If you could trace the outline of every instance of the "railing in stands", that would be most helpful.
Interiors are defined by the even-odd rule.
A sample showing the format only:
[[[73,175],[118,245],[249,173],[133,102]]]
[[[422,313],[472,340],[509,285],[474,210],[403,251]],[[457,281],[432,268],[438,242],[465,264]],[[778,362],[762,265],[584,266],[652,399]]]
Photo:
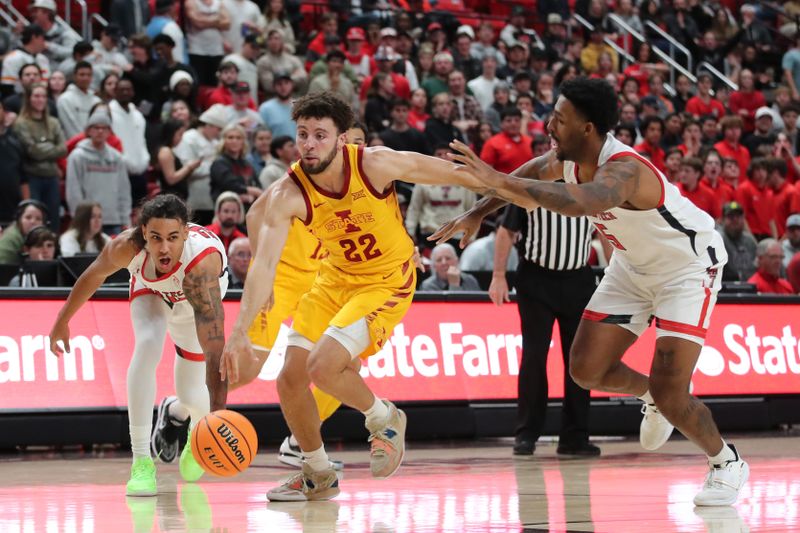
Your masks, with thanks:
[[[736,91],[739,89],[738,84],[735,83],[726,76],[712,65],[710,63],[703,61],[698,66],[698,72],[702,69],[707,71],[710,74],[715,77],[730,88],[731,90]]]
[[[77,4],[81,10],[81,29],[80,34],[83,38],[87,38],[87,31],[89,23],[88,8],[85,0],[65,0],[65,19],[71,28],[72,18],[71,7],[73,2]]]
[[[13,28],[16,24],[16,20],[8,13],[4,10],[5,9],[0,8],[0,18],[8,24],[10,28]],[[5,7],[4,3],[0,7]]]
[[[644,22],[646,26],[668,42],[670,45],[669,55],[674,63],[676,49],[684,54],[687,59],[687,64],[686,69],[690,72],[692,72],[692,67],[693,59],[689,50],[683,45],[653,22],[648,20]]]
[[[15,25],[17,21],[21,21],[23,24],[27,25],[29,22],[25,16],[15,8],[11,0],[1,0],[6,9],[10,14],[11,16],[15,17]]]
[[[604,42],[617,52],[617,54],[629,64],[635,63],[635,58],[611,39],[605,36]],[[590,31],[594,30],[594,25],[577,13],[574,13],[572,17],[576,21]]]
[[[93,38],[93,22],[97,21],[102,28],[106,28],[110,23],[102,16],[98,13],[91,14],[90,23],[88,27],[88,40],[91,42]]]

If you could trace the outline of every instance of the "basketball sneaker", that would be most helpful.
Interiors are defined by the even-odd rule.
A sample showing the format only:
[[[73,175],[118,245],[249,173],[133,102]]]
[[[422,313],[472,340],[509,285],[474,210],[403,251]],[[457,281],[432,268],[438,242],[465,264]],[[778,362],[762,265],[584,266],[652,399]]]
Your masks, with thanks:
[[[213,527],[212,513],[207,494],[199,484],[188,484],[181,486],[180,501],[185,520],[186,530],[191,531],[210,531]]]
[[[179,466],[180,473],[183,479],[188,482],[194,482],[200,479],[204,472],[203,468],[197,463],[191,450],[191,430],[189,430],[189,436],[186,444],[184,447],[180,457]]]
[[[286,436],[279,449],[278,459],[281,463],[298,468],[302,468],[303,460],[302,452],[299,446],[291,444],[291,438]],[[333,469],[337,471],[343,470],[343,462],[331,459],[329,459]]]
[[[149,533],[154,530],[157,507],[157,498],[145,498],[126,496],[126,504],[131,515],[132,529],[134,533]]]
[[[331,468],[316,473],[305,461],[302,465],[302,471],[288,479],[285,483],[269,491],[267,497],[269,501],[306,501],[329,500],[340,494],[337,473]]]
[[[732,444],[727,444],[735,456],[735,460],[730,460],[722,464],[709,464],[709,470],[701,490],[694,498],[694,505],[699,506],[728,506],[736,502],[739,491],[746,482],[749,476],[749,465],[741,459],[736,449]]]
[[[140,457],[134,461],[131,467],[131,475],[126,487],[126,496],[154,496],[157,494],[156,471],[156,467],[151,457]]]
[[[371,444],[370,459],[370,465],[372,476],[379,479],[388,478],[397,471],[403,459],[405,446],[406,416],[404,412],[400,410],[392,403],[386,400],[382,400],[387,406],[389,410],[389,416],[384,426],[366,427],[371,432],[368,440]]]
[[[188,419],[182,422],[169,415],[169,406],[178,400],[175,396],[168,396],[163,399],[159,405],[157,419],[151,437],[151,452],[153,456],[158,458],[165,463],[170,463],[174,461],[178,454],[179,449],[179,438],[182,433],[185,433],[189,423]]]
[[[656,450],[665,444],[673,431],[674,427],[660,412],[654,404],[645,403],[642,407],[641,412],[644,416],[640,425],[640,443],[643,448],[647,450]]]

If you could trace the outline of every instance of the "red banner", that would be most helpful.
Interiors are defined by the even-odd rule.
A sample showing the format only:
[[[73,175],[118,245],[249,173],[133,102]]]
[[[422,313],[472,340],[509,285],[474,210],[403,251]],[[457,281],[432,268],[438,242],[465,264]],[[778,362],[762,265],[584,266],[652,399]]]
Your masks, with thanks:
[[[450,303],[416,302],[382,351],[367,360],[361,372],[377,395],[399,401],[515,399],[522,340],[516,306],[510,303],[498,308],[489,303]],[[47,333],[63,301],[49,300],[0,300],[0,312],[4,318],[0,346],[0,409],[53,409],[119,407],[126,406],[126,373],[134,342],[127,301],[91,300],[70,323],[72,353],[58,358],[49,352]],[[720,305],[716,308],[704,348],[693,378],[696,395],[726,395],[800,393],[800,352],[796,307],[787,305]],[[229,394],[230,405],[278,403],[274,380],[282,366],[286,327],[257,382]],[[625,355],[625,362],[638,370],[648,372],[656,337],[651,327]],[[548,363],[550,397],[559,398],[563,393],[563,366],[557,326]],[[167,341],[157,372],[158,398],[173,393],[173,374],[174,347]],[[225,302],[228,329],[238,309],[238,302]]]

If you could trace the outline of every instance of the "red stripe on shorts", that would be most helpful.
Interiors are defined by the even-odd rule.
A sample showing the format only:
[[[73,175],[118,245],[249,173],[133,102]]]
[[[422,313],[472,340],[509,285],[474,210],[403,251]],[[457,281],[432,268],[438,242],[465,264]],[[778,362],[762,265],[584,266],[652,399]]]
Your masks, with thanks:
[[[184,350],[177,346],[175,346],[176,352],[179,356],[190,361],[203,362],[206,360],[204,354],[191,352],[186,350]]]
[[[592,311],[588,309],[585,309],[582,314],[582,318],[587,320],[600,322],[607,318],[610,315]]]
[[[702,328],[704,324],[710,303],[711,291],[709,288],[705,288],[705,297],[701,311],[700,318],[697,326]]]
[[[702,338],[705,338],[707,331],[705,328],[694,326],[687,324],[667,320],[656,317],[656,327],[662,330],[685,334]]]

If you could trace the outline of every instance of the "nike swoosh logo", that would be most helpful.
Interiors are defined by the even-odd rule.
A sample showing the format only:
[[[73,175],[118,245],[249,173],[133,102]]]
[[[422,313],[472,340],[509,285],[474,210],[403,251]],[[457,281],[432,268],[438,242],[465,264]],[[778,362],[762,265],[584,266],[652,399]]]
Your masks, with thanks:
[[[392,273],[391,273],[387,275],[382,277],[383,280],[385,280],[392,276],[394,274]]]
[[[313,204],[314,209],[315,208],[318,208],[324,205],[325,203],[324,201],[323,203],[317,204]]]

